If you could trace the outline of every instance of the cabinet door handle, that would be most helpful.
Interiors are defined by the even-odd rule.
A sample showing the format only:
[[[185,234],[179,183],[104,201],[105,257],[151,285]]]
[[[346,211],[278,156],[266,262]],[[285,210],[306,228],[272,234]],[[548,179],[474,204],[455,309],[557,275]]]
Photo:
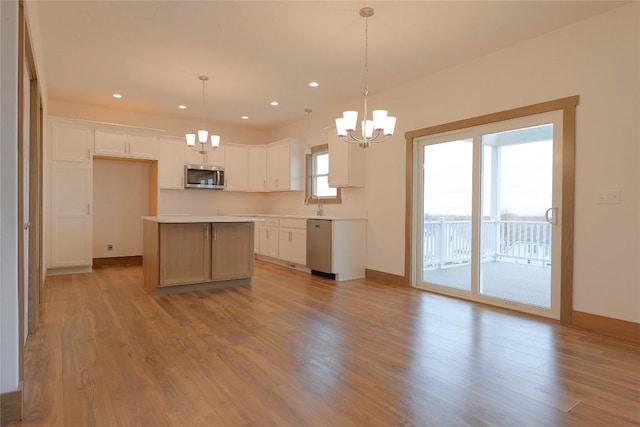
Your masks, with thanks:
[[[293,241],[292,240],[292,232],[289,232],[289,242]]]
[[[90,215],[90,204],[87,204],[87,215]]]
[[[209,227],[207,226],[204,227],[205,240],[208,240],[209,238]]]
[[[217,227],[214,226],[213,229],[213,240],[216,241],[217,239]]]
[[[91,160],[91,150],[89,147],[87,150],[87,155],[88,155],[87,159],[90,160]]]

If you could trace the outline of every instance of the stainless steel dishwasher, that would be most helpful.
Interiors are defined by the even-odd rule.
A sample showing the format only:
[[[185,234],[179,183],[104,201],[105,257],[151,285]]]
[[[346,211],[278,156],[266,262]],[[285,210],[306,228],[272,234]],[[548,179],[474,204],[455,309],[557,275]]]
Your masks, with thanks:
[[[325,277],[335,279],[335,274],[332,273],[332,267],[331,263],[332,255],[332,221],[321,219],[307,219],[307,267],[311,269],[311,273]]]

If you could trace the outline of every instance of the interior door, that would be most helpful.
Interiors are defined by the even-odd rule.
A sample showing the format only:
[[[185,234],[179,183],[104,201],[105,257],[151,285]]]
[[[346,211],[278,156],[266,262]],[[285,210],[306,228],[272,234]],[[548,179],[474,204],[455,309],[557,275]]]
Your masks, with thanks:
[[[562,164],[562,113],[555,111],[478,126],[454,133],[435,135],[421,139],[416,145],[415,186],[416,211],[414,228],[417,236],[414,282],[417,287],[556,319],[560,318],[560,253],[561,225],[560,220]]]

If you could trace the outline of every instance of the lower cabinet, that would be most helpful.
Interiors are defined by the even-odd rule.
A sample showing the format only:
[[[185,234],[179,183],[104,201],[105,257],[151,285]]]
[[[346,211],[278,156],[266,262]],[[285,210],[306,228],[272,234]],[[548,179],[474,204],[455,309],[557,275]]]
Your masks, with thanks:
[[[278,258],[279,247],[278,226],[274,226],[269,224],[266,222],[260,226],[260,231],[259,254],[262,255],[274,258]]]
[[[92,179],[92,163],[87,163],[60,161],[53,161],[51,168],[52,213],[51,226],[52,230],[51,239],[51,269],[74,268],[81,268],[90,270],[92,263],[92,230],[93,226],[92,213],[92,194],[93,190]]]
[[[279,259],[302,265],[306,265],[306,219],[288,219],[282,218],[280,220],[279,237],[278,241],[279,245]]]
[[[267,217],[260,226],[259,249],[257,252],[259,255],[295,264],[302,266],[306,266],[306,219]]]
[[[160,224],[160,233],[159,262],[160,276],[158,286],[170,286],[180,284],[204,282],[211,279],[211,244],[209,238],[211,225],[207,223],[193,223],[173,224]]]
[[[253,223],[213,223],[211,226],[211,280],[225,280],[251,277],[253,274],[253,256],[254,252],[253,243]]]
[[[252,278],[253,274],[253,250],[254,222],[206,223],[159,223],[144,219],[143,226],[143,263],[145,288],[150,291],[160,288],[183,285],[204,284],[210,282],[222,282],[228,280]]]

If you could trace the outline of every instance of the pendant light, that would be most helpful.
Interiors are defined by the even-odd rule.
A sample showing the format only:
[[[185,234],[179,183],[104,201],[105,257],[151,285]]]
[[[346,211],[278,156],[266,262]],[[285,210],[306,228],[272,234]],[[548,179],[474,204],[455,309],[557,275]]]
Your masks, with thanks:
[[[356,135],[356,129],[358,117],[358,111],[345,111],[342,118],[336,118],[336,127],[337,133],[345,142],[358,144],[364,148],[369,147],[371,143],[380,143],[385,141],[393,134],[397,117],[388,116],[387,110],[375,110],[372,112],[373,120],[367,119],[368,113],[368,18],[374,15],[374,9],[370,7],[362,7],[359,12],[360,16],[365,18],[365,38],[364,73],[364,106],[363,119],[361,122],[361,136]]]
[[[199,146],[196,146],[196,134],[193,133],[189,133],[185,135],[188,147],[195,151],[197,151],[204,156],[205,162],[206,163],[206,154],[218,148],[220,143],[220,135],[211,135],[210,144],[208,146],[208,131],[204,129],[205,99],[205,82],[209,80],[207,76],[199,76],[199,78],[202,82],[202,116],[201,127],[197,132]]]

